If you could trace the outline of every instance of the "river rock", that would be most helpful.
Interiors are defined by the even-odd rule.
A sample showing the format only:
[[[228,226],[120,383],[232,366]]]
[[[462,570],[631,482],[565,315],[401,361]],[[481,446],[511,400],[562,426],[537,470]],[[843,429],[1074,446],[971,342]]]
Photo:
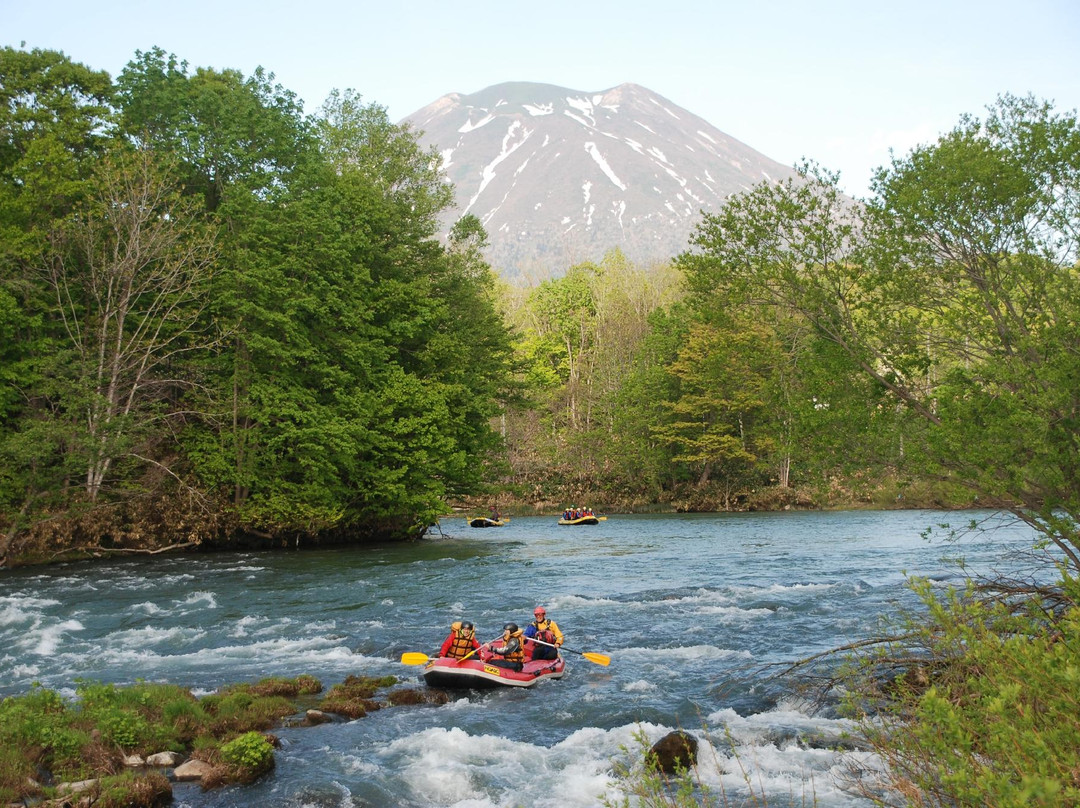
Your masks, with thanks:
[[[213,771],[213,766],[205,761],[196,759],[191,759],[176,767],[173,772],[174,779],[179,782],[189,782],[200,781],[208,774]]]
[[[81,781],[60,783],[56,787],[58,792],[62,794],[78,794],[89,790],[97,784],[98,779],[90,779]]]
[[[122,757],[122,763],[125,767],[134,768],[141,768],[145,766],[146,762],[142,756],[136,754],[130,755]]]
[[[305,724],[311,726],[332,722],[333,718],[328,714],[320,710],[314,709],[308,709],[305,714]]]
[[[181,757],[178,753],[170,751],[156,753],[149,756],[146,760],[146,764],[150,766],[169,767],[174,767],[180,762]]]
[[[696,763],[696,756],[698,745],[698,740],[684,731],[674,731],[664,736],[651,747],[651,753],[658,769],[662,772],[672,774],[676,772],[678,768],[689,769]]]

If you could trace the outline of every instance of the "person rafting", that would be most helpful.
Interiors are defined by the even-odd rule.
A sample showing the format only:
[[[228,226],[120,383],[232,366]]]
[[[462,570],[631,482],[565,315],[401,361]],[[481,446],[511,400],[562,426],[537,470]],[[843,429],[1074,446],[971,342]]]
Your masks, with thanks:
[[[525,656],[522,630],[516,624],[511,622],[504,625],[503,635],[501,639],[502,645],[497,646],[493,643],[485,644],[491,654],[490,658],[485,661],[489,664],[518,671],[522,671]]]
[[[526,656],[532,659],[556,659],[559,654],[559,648],[564,640],[563,635],[555,621],[547,618],[545,607],[537,606],[534,610],[534,620],[524,631],[523,635],[525,639]],[[534,638],[543,642],[533,642]]]
[[[476,640],[474,625],[467,621],[455,621],[451,626],[451,631],[442,644],[438,656],[459,659],[463,658],[480,648],[480,643]]]

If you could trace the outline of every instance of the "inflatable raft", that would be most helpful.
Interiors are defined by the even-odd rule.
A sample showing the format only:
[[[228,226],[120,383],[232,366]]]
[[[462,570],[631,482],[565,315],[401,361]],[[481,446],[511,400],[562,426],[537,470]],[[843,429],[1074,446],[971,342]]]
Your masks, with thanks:
[[[506,522],[503,520],[496,520],[486,517],[477,517],[470,520],[469,521],[470,526],[474,528],[495,527],[504,526]]]
[[[429,686],[444,688],[493,688],[502,686],[517,687],[531,687],[543,679],[559,679],[564,675],[565,661],[560,657],[554,660],[532,660],[525,663],[521,672],[498,666],[473,658],[460,661],[454,658],[440,657],[429,661],[424,667],[423,678]]]
[[[599,517],[590,515],[571,519],[560,518],[557,523],[560,525],[596,525],[604,517]]]

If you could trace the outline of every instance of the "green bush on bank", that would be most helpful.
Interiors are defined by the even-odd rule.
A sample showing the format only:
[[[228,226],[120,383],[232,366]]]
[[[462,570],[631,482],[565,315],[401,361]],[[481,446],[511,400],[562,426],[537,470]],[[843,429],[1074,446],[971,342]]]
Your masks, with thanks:
[[[283,717],[296,712],[298,707],[281,694],[306,695],[319,692],[323,688],[316,678],[305,675],[294,679],[270,678],[254,684],[233,685],[200,700],[180,686],[142,682],[125,687],[93,682],[79,682],[76,699],[69,702],[56,692],[37,685],[24,695],[0,699],[0,805],[43,794],[45,783],[36,783],[46,771],[57,783],[99,778],[94,805],[143,806],[157,804],[163,797],[159,782],[124,772],[123,756],[172,751],[192,755],[227,768],[216,775],[216,782],[250,782],[273,766],[273,748],[261,733]]]
[[[870,660],[854,690],[858,697],[878,702],[879,710],[864,714],[863,731],[886,765],[885,787],[913,806],[1056,806],[1080,804],[1080,610],[1075,606],[1080,589],[1077,581],[1066,576],[1048,599],[1025,594],[991,600],[934,592],[929,582],[917,581],[913,586],[929,610],[917,632],[920,659],[882,689],[880,677],[872,676],[893,653]]]
[[[235,738],[222,746],[220,752],[221,760],[236,772],[234,779],[240,782],[248,782],[255,779],[274,767],[274,748],[264,735],[258,732],[248,732]]]

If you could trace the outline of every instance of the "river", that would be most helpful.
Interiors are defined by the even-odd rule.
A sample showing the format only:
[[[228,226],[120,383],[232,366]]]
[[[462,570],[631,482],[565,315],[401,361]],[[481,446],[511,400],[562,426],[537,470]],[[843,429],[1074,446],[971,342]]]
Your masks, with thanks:
[[[845,792],[841,779],[850,758],[868,754],[811,748],[799,738],[842,733],[846,723],[830,713],[816,715],[769,677],[769,666],[864,638],[913,596],[904,588],[905,573],[929,576],[943,585],[961,580],[958,568],[945,557],[963,551],[969,571],[1004,565],[1001,550],[1031,545],[1029,529],[988,513],[889,512],[613,516],[596,526],[559,527],[554,517],[513,518],[504,528],[470,529],[464,519],[447,519],[419,543],[364,549],[222,554],[86,563],[0,572],[0,695],[23,693],[35,682],[72,694],[77,678],[126,683],[139,679],[174,682],[207,694],[220,685],[275,675],[314,674],[327,688],[351,674],[395,675],[423,687],[419,669],[399,663],[403,651],[435,652],[453,620],[472,619],[481,640],[495,639],[507,619],[526,625],[534,606],[543,603],[566,635],[566,648],[611,656],[607,667],[570,652],[566,677],[531,688],[465,693],[445,705],[387,708],[355,721],[282,729],[275,771],[256,784],[202,793],[197,787],[177,785],[174,805],[193,808],[239,806],[593,807],[620,797],[612,782],[613,760],[626,761],[638,734],[651,741],[678,727],[700,736],[703,781],[738,805],[748,798],[745,775],[770,805],[866,806],[869,802]],[[947,523],[960,527],[974,518],[997,525],[986,540],[953,545],[924,539],[922,531]],[[723,739],[728,732],[737,746],[734,757]]]

